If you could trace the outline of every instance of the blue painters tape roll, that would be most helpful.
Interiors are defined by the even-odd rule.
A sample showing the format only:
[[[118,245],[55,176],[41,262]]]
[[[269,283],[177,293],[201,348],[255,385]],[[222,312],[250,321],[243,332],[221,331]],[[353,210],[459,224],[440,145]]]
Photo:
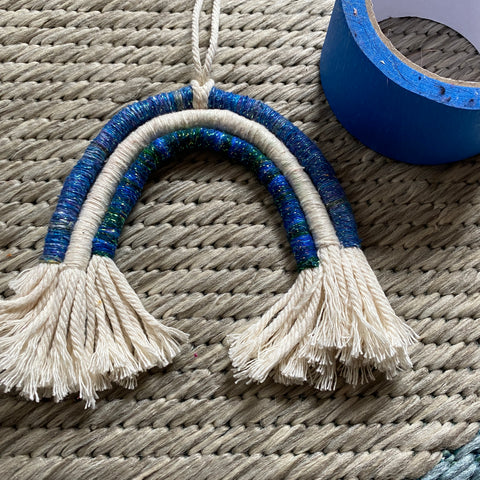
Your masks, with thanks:
[[[336,0],[320,61],[321,79],[326,96],[333,111],[345,128],[366,145],[380,153],[397,160],[419,164],[437,164],[461,160],[480,153],[480,83],[451,80],[432,73],[414,64],[397,51],[381,30],[375,17],[372,0]],[[388,14],[390,0],[375,0],[375,12],[379,12],[379,19],[391,16],[417,16],[429,18],[446,23],[451,19],[450,25],[465,35],[478,49],[480,44],[479,30],[471,19],[480,17],[480,2],[471,0],[460,0],[454,3],[443,0],[406,0],[398,14]],[[457,12],[449,16],[448,10]],[[440,7],[440,13],[434,13]]]

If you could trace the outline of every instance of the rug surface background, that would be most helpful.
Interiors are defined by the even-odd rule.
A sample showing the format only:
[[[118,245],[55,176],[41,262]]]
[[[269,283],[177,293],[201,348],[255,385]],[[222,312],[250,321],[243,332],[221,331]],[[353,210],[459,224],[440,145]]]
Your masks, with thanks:
[[[219,87],[267,102],[312,137],[331,161],[352,204],[365,251],[397,313],[421,335],[422,341],[411,350],[415,368],[388,383],[382,378],[358,388],[340,385],[334,393],[320,393],[306,387],[285,387],[268,381],[261,385],[234,384],[225,337],[265,311],[295,281],[295,267],[280,218],[267,192],[249,172],[225,159],[198,154],[158,172],[128,220],[115,261],[153,314],[191,334],[191,341],[170,367],[143,374],[135,391],[119,388],[103,393],[96,410],[85,410],[73,397],[59,404],[26,402],[10,394],[0,394],[0,470],[3,478],[27,479],[100,478],[199,479],[393,479],[422,477],[440,461],[444,449],[456,449],[474,439],[480,423],[480,322],[480,170],[476,159],[439,167],[418,167],[393,162],[367,149],[347,133],[332,115],[319,84],[318,64],[333,1],[244,0],[223,2],[219,47],[212,73]],[[125,104],[188,84],[191,75],[190,36],[191,2],[176,0],[107,1],[3,0],[0,4],[0,293],[10,297],[9,281],[39,258],[47,225],[65,177],[103,124]],[[480,55],[454,31],[425,20],[389,20],[382,25],[385,32],[405,55],[438,73],[468,80],[479,79]],[[446,468],[444,478],[457,478]],[[472,460],[468,468],[480,468]]]

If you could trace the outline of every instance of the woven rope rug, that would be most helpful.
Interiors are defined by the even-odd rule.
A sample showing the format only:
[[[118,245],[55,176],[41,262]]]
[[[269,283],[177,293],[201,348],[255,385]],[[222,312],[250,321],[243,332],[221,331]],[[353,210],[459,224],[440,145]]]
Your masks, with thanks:
[[[117,388],[103,393],[96,409],[87,411],[74,397],[58,404],[46,400],[36,405],[6,393],[0,395],[0,479],[273,479],[418,479],[437,466],[427,479],[480,478],[479,441],[471,443],[480,428],[480,274],[480,170],[475,159],[440,167],[418,167],[394,162],[367,149],[345,132],[332,114],[319,85],[318,63],[333,4],[333,0],[250,0],[224,1],[219,47],[212,73],[219,87],[262,100],[293,121],[318,143],[333,165],[353,205],[365,251],[397,313],[421,335],[422,341],[411,350],[414,369],[389,382],[379,375],[374,382],[355,388],[341,384],[334,393],[322,393],[306,387],[287,387],[268,381],[261,385],[234,384],[225,337],[263,312],[291,286],[296,276],[294,261],[278,214],[266,190],[247,171],[223,158],[198,154],[158,172],[126,223],[116,261],[151,313],[190,334],[191,342],[168,368],[144,373],[134,391]],[[92,138],[115,112],[130,102],[185,85],[191,78],[190,25],[193,0],[0,0],[0,293],[10,297],[9,281],[39,258],[47,225],[65,177]],[[425,20],[384,21],[383,29],[398,48],[415,61],[443,75],[470,80],[479,80],[480,57],[466,41],[447,28]]]

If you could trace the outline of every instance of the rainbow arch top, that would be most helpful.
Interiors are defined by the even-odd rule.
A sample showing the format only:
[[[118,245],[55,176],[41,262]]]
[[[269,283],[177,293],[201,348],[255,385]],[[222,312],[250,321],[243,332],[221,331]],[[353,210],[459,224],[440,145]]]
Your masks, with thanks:
[[[46,238],[42,260],[48,262],[63,262],[69,243],[70,237],[84,201],[90,189],[108,158],[125,138],[135,130],[157,116],[193,109],[193,89],[189,86],[176,91],[151,97],[143,101],[134,103],[117,113],[106,125],[91,143],[66,180],[50,223]],[[344,247],[360,247],[360,242],[351,208],[331,166],[316,145],[296,127],[266,104],[248,97],[226,92],[213,87],[208,98],[208,108],[229,111],[258,123],[266,128],[280,140],[298,160],[309,176],[320,195],[330,216],[339,240]]]

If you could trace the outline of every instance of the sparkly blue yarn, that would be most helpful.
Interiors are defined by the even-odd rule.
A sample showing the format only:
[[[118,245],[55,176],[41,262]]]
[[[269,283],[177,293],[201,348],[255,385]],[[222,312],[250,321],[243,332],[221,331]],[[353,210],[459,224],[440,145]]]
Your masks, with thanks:
[[[122,141],[134,130],[147,121],[159,115],[192,108],[192,87],[186,87],[176,91],[151,97],[143,101],[133,103],[120,111],[109,121],[87,148],[84,154],[65,181],[62,191],[59,197],[57,207],[50,221],[48,232],[46,236],[42,260],[46,262],[62,262],[69,244],[71,234],[78,217],[81,208],[90,189],[108,158],[118,145]]]
[[[192,108],[192,87],[186,87],[174,92],[158,95],[133,104],[123,109],[112,118],[88,147],[82,157],[67,178],[59,198],[57,207],[51,219],[45,243],[42,261],[49,262],[63,262],[73,229],[86,196],[108,157],[123,140],[134,130],[152,118],[163,114]],[[327,209],[340,241],[344,247],[354,247],[360,245],[352,210],[338,181],[335,176],[333,169],[313,142],[297,128],[283,117],[262,102],[213,88],[209,98],[209,107],[229,110],[262,124],[281,140],[297,158],[313,181]],[[236,154],[233,148],[232,155]]]
[[[283,223],[299,269],[313,268],[319,265],[315,244],[310,232],[303,210],[291,186],[278,168],[254,146],[242,139],[214,129],[198,127],[170,133],[155,140],[141,152],[137,159],[131,164],[118,186],[114,196],[92,243],[92,254],[106,256],[113,258],[123,226],[131,210],[137,202],[151,173],[160,166],[165,164],[173,158],[195,151],[207,150],[221,153],[251,169],[271,194],[282,217]]]
[[[274,110],[262,102],[248,97],[223,91],[213,87],[210,93],[208,107],[214,109],[226,109],[259,123],[264,126],[282,141],[305,169],[318,191],[327,209],[341,244],[345,247],[355,247],[360,246],[360,240],[358,236],[357,229],[352,210],[343,190],[336,177],[334,171],[317,146],[295,126]]]

